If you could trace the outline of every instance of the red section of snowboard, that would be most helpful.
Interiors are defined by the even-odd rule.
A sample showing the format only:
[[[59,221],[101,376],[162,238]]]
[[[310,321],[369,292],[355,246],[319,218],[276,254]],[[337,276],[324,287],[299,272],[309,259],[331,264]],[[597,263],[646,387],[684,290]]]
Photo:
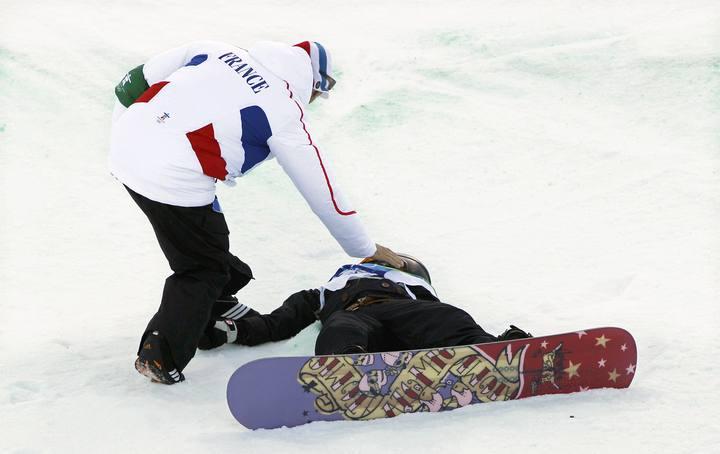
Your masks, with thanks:
[[[238,369],[230,379],[227,395],[230,408],[237,420],[248,428],[268,428],[297,425],[320,420],[362,420],[391,417],[404,413],[445,411],[473,404],[517,399],[547,394],[569,393],[601,388],[624,388],[629,386],[635,374],[637,354],[634,340],[628,332],[619,328],[598,328],[577,332],[496,343],[413,351],[368,354],[308,357],[268,358],[251,362]]]
[[[525,354],[522,372],[523,382],[516,399],[538,395],[579,392],[600,388],[625,388],[630,386],[635,374],[637,352],[634,338],[626,331],[619,328],[599,328],[560,335],[514,341],[507,343],[510,350],[515,350],[515,354]],[[491,357],[499,357],[504,347],[502,342],[477,346]]]

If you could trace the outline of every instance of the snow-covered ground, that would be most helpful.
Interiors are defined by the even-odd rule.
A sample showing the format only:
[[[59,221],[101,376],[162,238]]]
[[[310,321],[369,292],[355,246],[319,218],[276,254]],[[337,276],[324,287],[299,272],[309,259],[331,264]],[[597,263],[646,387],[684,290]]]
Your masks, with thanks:
[[[0,1],[0,453],[151,452],[403,452],[720,453],[719,343],[720,301],[720,5],[716,0],[394,1],[337,2],[273,0],[265,2],[203,1]],[[125,72],[159,51],[196,39],[217,39],[244,45],[263,39],[295,42],[310,38],[324,43],[334,53],[339,82],[331,98],[310,108],[309,126],[378,243],[419,256],[428,264],[441,297],[468,310],[488,331],[499,332],[511,322],[540,335],[606,325],[622,326],[635,334],[639,349],[638,373],[630,389],[547,397],[362,423],[316,423],[293,429],[250,432],[235,422],[225,405],[225,383],[236,367],[257,357],[312,353],[316,326],[289,341],[255,348],[228,348],[199,353],[186,369],[187,382],[170,387],[151,384],[132,369],[138,337],[158,303],[167,267],[147,221],[106,168],[113,87]],[[233,189],[219,188],[230,227],[233,251],[252,265],[257,278],[239,297],[263,312],[272,309],[294,290],[318,286],[347,259],[275,163],[268,163]]]

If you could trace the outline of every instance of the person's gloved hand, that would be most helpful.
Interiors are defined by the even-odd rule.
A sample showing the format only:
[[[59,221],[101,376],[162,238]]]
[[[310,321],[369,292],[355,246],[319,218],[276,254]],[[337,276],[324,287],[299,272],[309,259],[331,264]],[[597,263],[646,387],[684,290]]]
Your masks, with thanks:
[[[402,269],[405,263],[402,258],[398,256],[395,252],[379,244],[376,244],[376,251],[374,255],[365,259],[369,261],[381,262],[385,262],[389,264],[393,267],[398,269]]]

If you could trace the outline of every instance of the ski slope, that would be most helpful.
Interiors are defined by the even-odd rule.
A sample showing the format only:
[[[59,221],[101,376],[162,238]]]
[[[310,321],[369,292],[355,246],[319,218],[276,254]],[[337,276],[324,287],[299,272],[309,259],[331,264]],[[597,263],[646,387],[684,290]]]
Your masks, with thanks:
[[[128,0],[121,2],[0,0],[0,453],[168,452],[183,453],[377,452],[720,453],[719,343],[720,297],[720,5],[715,0],[477,1],[251,2],[170,0],[163,2]],[[126,71],[167,48],[198,39],[216,39],[244,45],[263,39],[293,42],[314,38],[333,51],[339,81],[330,99],[311,105],[308,126],[377,242],[420,257],[430,269],[440,297],[467,310],[487,331],[500,333],[510,322],[539,335],[610,325],[633,332],[640,352],[633,387],[475,406],[443,414],[422,414],[362,423],[316,423],[292,429],[249,432],[234,421],[225,404],[225,383],[237,366],[259,357],[312,353],[317,325],[288,341],[252,348],[232,346],[198,354],[185,371],[187,382],[171,387],[149,384],[132,366],[139,336],[157,306],[168,268],[146,219],[106,168],[113,88]],[[264,165],[232,189],[220,185],[219,194],[231,231],[232,250],[252,266],[257,279],[238,296],[260,311],[270,311],[296,290],[319,286],[347,259],[275,162]]]

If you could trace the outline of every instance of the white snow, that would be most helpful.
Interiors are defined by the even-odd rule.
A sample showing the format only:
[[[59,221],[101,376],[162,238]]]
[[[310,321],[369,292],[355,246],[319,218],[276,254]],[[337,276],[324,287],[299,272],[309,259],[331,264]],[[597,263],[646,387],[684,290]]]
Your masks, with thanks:
[[[715,0],[392,1],[162,1],[2,0],[0,12],[0,453],[146,452],[332,452],[339,453],[394,452],[720,453],[719,340],[720,316],[720,4]],[[333,51],[340,81],[330,99],[310,108],[309,126],[378,243],[419,256],[428,264],[442,299],[467,309],[490,332],[500,332],[511,322],[540,335],[608,325],[623,326],[635,335],[639,349],[637,376],[630,388],[475,406],[439,415],[415,415],[363,423],[316,423],[292,429],[248,431],[234,421],[225,404],[225,383],[236,367],[258,357],[312,353],[317,326],[291,340],[255,348],[232,347],[197,354],[186,370],[187,382],[170,387],[151,384],[132,369],[139,335],[158,304],[164,278],[169,271],[146,219],[108,172],[106,162],[113,88],[125,72],[159,51],[196,39],[216,39],[246,45],[263,38],[291,42],[315,38]],[[235,253],[252,265],[258,279],[239,294],[243,301],[267,312],[296,290],[319,286],[347,258],[307,208],[277,164],[270,162],[233,189],[219,188]]]

